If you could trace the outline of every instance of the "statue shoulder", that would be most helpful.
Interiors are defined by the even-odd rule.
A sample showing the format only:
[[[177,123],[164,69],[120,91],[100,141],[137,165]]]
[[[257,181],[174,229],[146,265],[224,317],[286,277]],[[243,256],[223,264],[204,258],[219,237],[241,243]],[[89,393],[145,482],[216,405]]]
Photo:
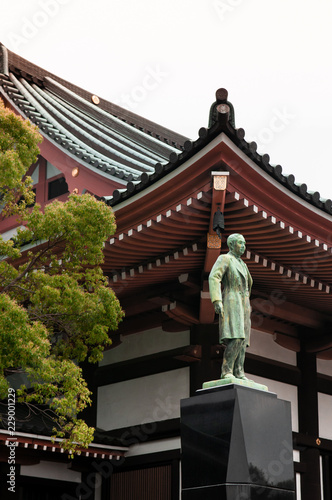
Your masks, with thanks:
[[[217,261],[228,262],[229,262],[229,261],[232,257],[233,256],[229,253],[225,254],[221,254],[217,259]]]
[[[219,256],[215,262],[214,267],[222,267],[227,268],[229,264],[231,261],[231,254],[227,253],[228,254],[223,254]]]
[[[228,253],[223,255],[222,257],[223,257],[225,262],[230,263],[234,258],[234,257],[230,252]]]

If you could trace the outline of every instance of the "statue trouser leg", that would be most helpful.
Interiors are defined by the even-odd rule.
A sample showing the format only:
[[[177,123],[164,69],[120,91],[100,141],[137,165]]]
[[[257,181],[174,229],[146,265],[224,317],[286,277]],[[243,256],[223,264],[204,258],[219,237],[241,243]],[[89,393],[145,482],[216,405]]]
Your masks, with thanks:
[[[224,352],[222,367],[221,378],[226,378],[233,375],[235,364],[245,341],[242,339],[227,339],[225,342],[226,348]],[[244,356],[243,358],[243,364],[244,362]],[[245,348],[244,351],[245,353]]]
[[[233,372],[235,377],[238,378],[246,378],[245,376],[244,369],[244,365],[246,350],[246,346],[247,342],[246,339],[242,339],[242,342],[240,347],[239,352],[234,364],[234,368]]]

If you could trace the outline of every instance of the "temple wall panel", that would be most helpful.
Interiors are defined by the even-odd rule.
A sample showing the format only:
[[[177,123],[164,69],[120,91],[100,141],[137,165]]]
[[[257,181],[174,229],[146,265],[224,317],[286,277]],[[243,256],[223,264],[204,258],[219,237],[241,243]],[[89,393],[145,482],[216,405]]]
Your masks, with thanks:
[[[325,375],[330,376],[332,377],[332,361],[330,360],[325,360],[317,358],[317,373]]]
[[[42,461],[38,464],[34,465],[21,465],[21,475],[25,476],[43,478],[54,480],[75,482],[80,484],[81,480],[81,473],[69,469],[71,463],[66,463],[50,462]]]
[[[181,444],[180,437],[171,438],[167,439],[151,441],[143,443],[139,443],[132,445],[126,455],[127,459],[129,457],[145,455],[179,449],[181,448]]]
[[[175,370],[169,371],[116,383],[98,387],[97,420],[97,427],[106,430],[116,429],[145,424],[147,429],[147,434],[153,427],[152,422],[162,421],[180,417],[180,399],[189,397],[189,368],[182,368]]]
[[[47,180],[52,178],[53,177],[61,174],[62,172],[56,167],[48,161],[47,160],[46,177]]]
[[[251,330],[250,345],[246,352],[284,363],[294,366],[296,366],[296,353],[277,344],[274,340],[272,334],[266,333],[253,329]]]
[[[318,393],[318,406],[319,410],[318,414],[319,418],[319,437],[332,440],[332,428],[331,424],[332,408],[332,396],[326,394]]]
[[[162,331],[161,327],[137,333],[138,334],[121,337],[122,343],[114,349],[111,349],[105,352],[103,359],[98,365],[103,366],[110,364],[117,363],[169,350],[175,349],[179,347],[185,346],[190,344],[190,334],[189,330],[187,331],[172,333]]]

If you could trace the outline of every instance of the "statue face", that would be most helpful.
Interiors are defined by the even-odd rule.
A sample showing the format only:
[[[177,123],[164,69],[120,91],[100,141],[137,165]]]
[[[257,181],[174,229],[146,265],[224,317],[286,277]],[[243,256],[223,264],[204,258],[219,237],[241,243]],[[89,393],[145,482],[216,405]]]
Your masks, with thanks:
[[[246,243],[244,238],[241,235],[236,241],[233,246],[232,251],[235,255],[240,256],[244,253],[246,248],[245,243]]]

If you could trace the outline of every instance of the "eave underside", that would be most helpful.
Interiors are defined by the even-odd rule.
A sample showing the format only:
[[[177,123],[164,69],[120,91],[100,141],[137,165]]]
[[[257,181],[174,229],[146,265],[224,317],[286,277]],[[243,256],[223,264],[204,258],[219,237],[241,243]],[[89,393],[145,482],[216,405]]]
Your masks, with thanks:
[[[321,242],[266,213],[254,205],[250,205],[248,200],[235,192],[227,194],[225,208],[225,229],[221,254],[228,251],[224,241],[230,233],[240,233],[246,235],[247,251],[244,257],[257,283],[265,290],[264,283],[272,279],[274,284],[292,296],[292,289],[296,288],[294,296],[296,300],[304,300],[308,294],[315,301],[312,295],[319,296],[318,306],[331,300],[332,274],[332,250],[326,243]],[[205,254],[206,236],[208,232],[211,203],[211,195],[210,190],[197,192],[196,198],[190,197],[169,210],[123,232],[112,238],[106,248],[105,270],[113,279],[115,290],[125,285],[127,294],[130,289],[136,290],[149,283],[160,282],[158,268],[164,277],[163,281],[173,278],[174,270],[188,260],[187,271],[199,269]],[[150,277],[144,276],[153,269],[157,270]]]
[[[135,332],[135,322],[144,313],[143,325],[148,323],[150,318],[153,324],[158,322],[168,324],[171,320],[187,326],[200,323],[200,308],[210,306],[206,285],[209,270],[205,268],[207,251],[207,234],[209,230],[213,194],[210,181],[198,190],[170,205],[147,219],[141,220],[131,226],[121,227],[121,212],[117,213],[120,230],[107,244],[105,250],[105,272],[109,275],[111,283],[126,311],[126,318],[120,330],[124,334]],[[247,264],[254,280],[252,296],[253,324],[257,320],[271,332],[277,331],[300,339],[310,339],[325,338],[332,323],[331,306],[332,280],[332,249],[328,242],[319,240],[306,232],[303,228],[295,227],[259,207],[236,191],[236,184],[231,181],[227,191],[224,211],[225,223],[221,253],[227,253],[226,238],[233,232],[244,234],[247,244],[247,250],[243,258]]]

